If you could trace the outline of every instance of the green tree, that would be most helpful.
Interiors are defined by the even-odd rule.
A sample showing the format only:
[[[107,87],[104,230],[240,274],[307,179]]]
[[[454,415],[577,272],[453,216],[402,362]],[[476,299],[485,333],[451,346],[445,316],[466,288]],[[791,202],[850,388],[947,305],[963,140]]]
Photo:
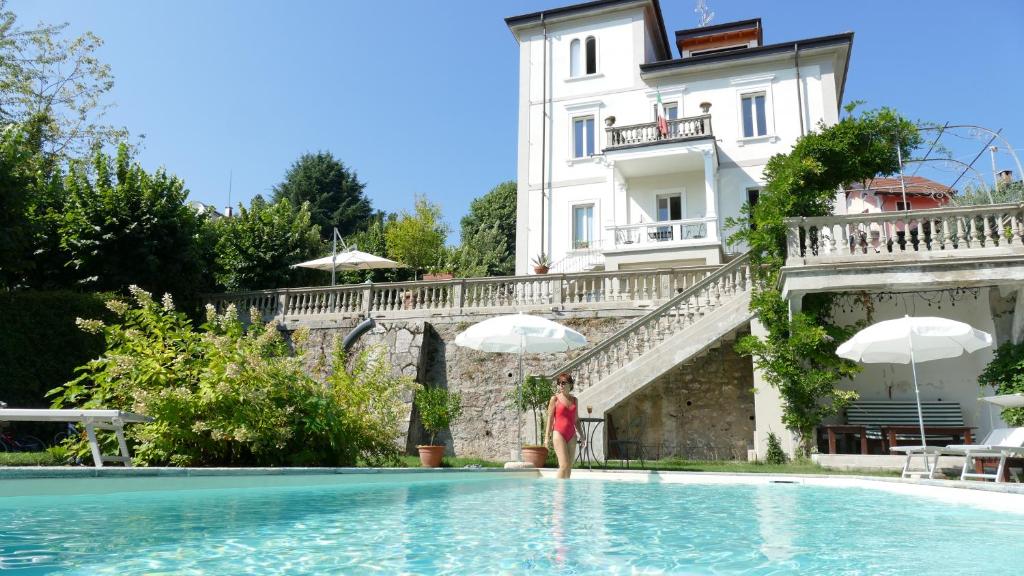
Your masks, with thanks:
[[[452,271],[460,277],[502,276],[514,274],[514,252],[508,252],[505,236],[496,222],[490,227],[481,227],[471,234],[463,236],[461,245],[453,251],[450,258]]]
[[[308,282],[316,272],[289,268],[293,264],[320,256],[324,250],[317,225],[311,223],[311,216],[307,204],[302,204],[296,209],[286,197],[273,204],[268,203],[258,194],[247,209],[240,206],[236,217],[222,218],[211,224],[216,231],[216,281],[229,291],[256,289],[265,289],[294,286],[304,281]]]
[[[414,213],[403,212],[396,220],[386,223],[385,234],[388,257],[406,265],[417,271],[422,271],[437,264],[443,256],[449,227],[443,222],[440,206],[431,203],[424,197],[416,197]]]
[[[514,275],[515,265],[517,208],[517,186],[515,181],[506,181],[494,187],[485,195],[471,201],[468,214],[462,218],[460,232],[462,246],[467,247],[483,241],[487,244],[478,250],[484,254],[492,254],[503,247],[503,251],[495,262],[486,257],[481,263],[487,267],[486,275]]]
[[[34,182],[31,159],[33,154],[24,132],[19,125],[10,125],[3,128],[0,134],[0,285],[6,288],[17,286],[31,264],[31,240],[33,236],[31,223],[27,217],[30,201],[30,188]]]
[[[95,290],[125,291],[134,284],[159,293],[168,292],[190,301],[201,291],[211,288],[211,282],[199,243],[204,218],[184,203],[188,193],[181,180],[162,169],[150,174],[132,160],[126,145],[121,144],[115,159],[96,151],[90,165],[73,161],[64,186],[67,196],[60,220],[60,244],[69,259],[66,265],[79,286]]]
[[[127,136],[127,130],[100,123],[110,105],[103,100],[114,85],[109,65],[102,63],[97,56],[103,40],[89,32],[73,38],[64,37],[68,24],[49,25],[41,24],[33,28],[18,27],[15,14],[8,9],[5,1],[0,0],[0,124],[25,124],[34,118],[46,118],[41,135],[43,152],[57,161],[64,161],[81,156],[96,146],[121,141]]]
[[[1024,343],[1015,343],[1009,342],[997,348],[993,358],[978,378],[980,386],[992,386],[997,394],[1007,394],[1024,392]],[[1002,411],[1002,417],[1010,426],[1024,426],[1024,408],[1011,408]]]
[[[350,236],[346,240],[347,245],[374,255],[385,256],[389,253],[387,245],[386,229],[388,224],[397,220],[398,214],[377,211],[371,218],[369,223],[365,230],[361,230]],[[403,281],[412,278],[412,271],[406,268],[397,268],[393,269],[379,269],[352,271],[346,271],[337,275],[340,283],[359,283],[369,280],[375,282]]]
[[[830,215],[837,189],[850,183],[897,172],[898,164],[895,142],[899,142],[904,158],[921,142],[915,126],[892,110],[886,108],[852,115],[855,104],[847,107],[848,115],[835,125],[819,127],[799,140],[790,153],[772,156],[764,171],[766,185],[755,208],[744,205],[741,217],[727,220],[727,226],[736,230],[729,242],[742,242],[749,246],[753,285],[750,305],[768,334],[763,338],[751,335],[741,339],[736,348],[741,352],[751,356],[769,384],[779,390],[783,404],[783,421],[788,429],[798,434],[802,453],[809,456],[814,446],[813,431],[823,417],[835,413],[857,396],[854,392],[838,390],[835,383],[858,372],[859,366],[835,355],[836,347],[851,334],[854,327],[833,326],[831,297],[826,294],[804,296],[802,312],[790,315],[788,305],[779,292],[779,274],[786,257],[786,217]]]
[[[273,189],[273,202],[286,198],[296,207],[308,202],[312,223],[319,226],[321,237],[329,241],[335,226],[343,237],[366,228],[373,213],[370,201],[364,194],[365,184],[358,180],[357,174],[328,152],[304,153],[289,169],[283,182]]]

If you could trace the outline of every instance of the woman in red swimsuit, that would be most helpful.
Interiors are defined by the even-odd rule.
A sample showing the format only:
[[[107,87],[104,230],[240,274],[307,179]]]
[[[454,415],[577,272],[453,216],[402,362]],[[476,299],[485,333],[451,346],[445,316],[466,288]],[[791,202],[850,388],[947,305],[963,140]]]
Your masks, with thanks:
[[[574,384],[572,376],[567,373],[562,373],[556,379],[558,391],[549,402],[546,432],[547,443],[553,443],[559,466],[557,478],[569,479],[576,451],[576,438],[582,435],[582,429],[577,414],[577,399],[571,393]]]

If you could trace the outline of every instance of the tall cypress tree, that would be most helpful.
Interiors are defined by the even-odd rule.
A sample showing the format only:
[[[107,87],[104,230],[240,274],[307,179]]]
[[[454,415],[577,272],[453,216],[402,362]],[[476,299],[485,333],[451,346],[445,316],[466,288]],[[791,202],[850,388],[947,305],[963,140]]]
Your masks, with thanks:
[[[342,236],[347,236],[357,231],[365,229],[373,213],[370,201],[364,194],[365,184],[358,179],[355,171],[348,168],[330,153],[322,151],[314,154],[310,153],[304,154],[291,165],[283,181],[273,189],[273,202],[286,197],[293,206],[300,206],[305,202],[309,203],[312,223],[320,227],[321,237],[326,240],[331,239],[333,227],[337,227]]]

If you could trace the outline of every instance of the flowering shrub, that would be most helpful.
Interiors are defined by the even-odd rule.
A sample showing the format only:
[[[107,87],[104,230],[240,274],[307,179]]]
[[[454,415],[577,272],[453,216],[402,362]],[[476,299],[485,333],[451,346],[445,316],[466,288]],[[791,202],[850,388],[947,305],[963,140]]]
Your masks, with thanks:
[[[175,311],[169,295],[158,303],[142,289],[131,287],[133,304],[114,300],[107,304],[121,322],[113,324],[78,319],[81,329],[104,335],[107,352],[78,369],[81,376],[51,391],[54,407],[72,406],[128,410],[155,417],[155,422],[125,428],[138,462],[151,465],[206,466],[354,465],[359,457],[375,462],[395,458],[401,394],[413,385],[408,379],[392,378],[385,357],[370,350],[357,357],[352,374],[347,373],[340,345],[335,350],[335,373],[325,386],[304,372],[302,358],[305,333],[300,330],[293,335],[294,355],[274,323],[242,325],[233,307],[220,316],[208,306],[206,323],[196,331],[184,314]]]

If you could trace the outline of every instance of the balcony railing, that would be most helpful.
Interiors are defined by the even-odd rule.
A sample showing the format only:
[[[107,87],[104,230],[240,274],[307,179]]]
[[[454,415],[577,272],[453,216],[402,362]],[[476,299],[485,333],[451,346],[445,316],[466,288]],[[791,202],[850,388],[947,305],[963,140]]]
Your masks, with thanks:
[[[1024,243],[1024,204],[1000,204],[957,208],[940,208],[914,211],[794,218],[787,219],[787,266],[837,262],[928,258],[940,255],[947,257],[974,257],[988,253],[995,256],[1005,252],[1011,247],[1019,251]]]
[[[206,299],[221,312],[233,303],[242,319],[249,319],[249,310],[254,309],[266,320],[311,320],[361,316],[386,317],[418,317],[439,315],[482,314],[560,308],[634,308],[639,304],[663,301],[698,282],[718,267],[712,265],[676,268],[477,278],[376,284],[372,283],[326,287],[295,288],[210,295]]]
[[[639,247],[652,248],[669,244],[690,243],[704,243],[717,240],[717,218],[709,217],[624,225],[608,227],[614,240],[614,248]]]
[[[667,121],[667,130],[663,133],[656,122],[623,126],[614,126],[606,128],[607,136],[607,146],[604,150],[609,150],[653,143],[663,143],[700,137],[709,137],[713,135],[710,114],[701,116],[680,118]]]

